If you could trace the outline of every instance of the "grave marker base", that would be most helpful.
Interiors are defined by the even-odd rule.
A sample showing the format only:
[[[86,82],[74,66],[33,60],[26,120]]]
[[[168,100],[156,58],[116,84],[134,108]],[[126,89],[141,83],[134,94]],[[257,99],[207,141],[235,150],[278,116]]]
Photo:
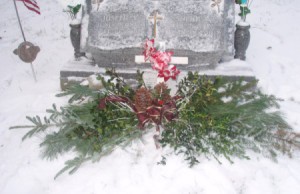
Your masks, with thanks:
[[[91,75],[96,74],[105,74],[105,68],[92,65],[91,61],[84,60],[86,61],[71,61],[66,64],[63,68],[60,73],[60,81],[61,89],[64,90],[72,84],[81,82]],[[231,80],[238,80],[242,79],[246,81],[251,81],[256,80],[250,64],[237,60],[226,63],[218,64],[215,69],[211,70],[204,70],[198,71],[200,75],[205,75],[209,78],[214,79],[219,76]],[[157,72],[151,69],[150,64],[146,64],[148,68],[141,69],[139,70],[144,71],[144,79],[146,84],[152,86],[157,83]],[[137,68],[116,68],[117,73],[122,77],[127,80],[131,79],[135,79]],[[178,83],[180,79],[187,75],[188,71],[178,68],[181,72],[178,78],[177,83]],[[176,81],[168,81],[167,84],[176,85]],[[180,67],[179,65],[176,66]]]

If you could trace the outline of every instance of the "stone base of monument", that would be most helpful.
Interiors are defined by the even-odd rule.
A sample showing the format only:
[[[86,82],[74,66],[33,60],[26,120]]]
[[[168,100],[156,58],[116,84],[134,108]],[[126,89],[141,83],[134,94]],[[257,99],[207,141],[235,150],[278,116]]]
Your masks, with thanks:
[[[78,61],[70,61],[66,64],[63,67],[60,72],[60,85],[62,90],[64,90],[71,85],[75,83],[79,83],[85,80],[89,76],[99,72],[99,68],[97,66],[91,65],[93,64],[92,61],[86,60],[82,60]]]
[[[144,58],[141,52],[141,48],[132,48],[120,49],[112,51],[106,51],[94,48],[93,48],[91,52],[96,63],[105,68],[112,67],[117,68],[121,68],[126,66],[126,68],[139,68],[144,69],[149,67],[149,63],[145,63]],[[220,61],[220,59],[224,58],[224,53],[219,51],[211,52],[196,52],[185,50],[180,50],[165,50],[173,52],[172,61],[171,63],[175,64],[179,68],[183,70],[190,71],[197,69],[201,70],[214,69],[216,64]]]
[[[85,80],[91,75],[96,74],[105,74],[105,68],[101,68],[97,66],[93,65],[91,61],[86,60],[84,61],[71,61],[64,66],[60,73],[60,81],[61,89],[64,90],[71,85],[75,83],[79,83]],[[202,70],[198,71],[200,75],[206,76],[209,78],[214,79],[219,76],[231,80],[238,80],[242,79],[246,81],[256,80],[250,64],[239,60],[234,60],[230,62],[218,64],[213,70]],[[157,72],[149,68],[141,69],[141,71],[144,71],[144,77],[145,83],[149,86],[154,86],[157,82]],[[117,68],[116,70],[120,76],[126,79],[135,79],[137,69],[131,68],[125,67],[127,68]],[[188,71],[181,71],[180,75],[177,81],[171,81],[167,83],[174,86],[175,86],[183,77],[187,75]]]

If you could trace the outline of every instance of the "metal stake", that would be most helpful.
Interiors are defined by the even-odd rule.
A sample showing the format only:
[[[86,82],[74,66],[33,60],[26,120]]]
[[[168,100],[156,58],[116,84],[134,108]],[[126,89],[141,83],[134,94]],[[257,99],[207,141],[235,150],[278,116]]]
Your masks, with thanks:
[[[17,16],[20,29],[25,43],[26,41],[27,43],[26,39],[23,29],[20,19],[16,3],[16,0],[12,0],[14,1],[14,4]],[[31,64],[31,68],[34,80],[35,80],[36,83],[37,81],[37,80],[33,65],[34,64],[30,63]]]
[[[19,24],[19,26],[21,30],[22,35],[25,42],[26,42],[26,40],[23,29],[20,19],[17,7],[16,2],[16,0],[14,0],[14,4],[17,16]]]
[[[35,82],[37,82],[37,80],[36,75],[34,70],[33,65],[34,64],[30,63],[32,72]]]

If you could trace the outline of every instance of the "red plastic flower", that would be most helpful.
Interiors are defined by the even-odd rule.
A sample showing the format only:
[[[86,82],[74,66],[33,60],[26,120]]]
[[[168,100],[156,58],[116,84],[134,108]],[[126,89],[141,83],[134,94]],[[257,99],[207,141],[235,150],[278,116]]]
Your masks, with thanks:
[[[153,54],[157,51],[155,47],[154,49],[154,39],[151,39],[150,41],[148,38],[144,44],[144,49],[143,54],[145,58],[145,61],[149,60]]]
[[[174,80],[176,80],[176,77],[179,75],[180,71],[176,68],[177,67],[173,65],[169,65],[168,67],[160,71],[159,70],[158,77],[160,77],[164,78],[164,80],[165,82],[169,80],[170,78]]]
[[[144,49],[143,53],[145,58],[145,61],[149,60],[152,65],[152,68],[157,71],[158,71],[158,77],[163,77],[165,82],[171,78],[172,78],[174,81],[180,72],[174,65],[169,65],[169,64],[171,61],[171,57],[173,54],[173,52],[167,52],[157,51],[157,50],[154,46],[154,39],[149,40],[148,38],[144,44]]]
[[[164,101],[162,100],[158,100],[158,103],[161,107],[164,103]]]
[[[152,65],[152,68],[155,70],[160,71],[166,68],[171,59],[171,55],[169,53],[165,52],[158,51],[158,52],[153,53],[150,58],[150,61]]]

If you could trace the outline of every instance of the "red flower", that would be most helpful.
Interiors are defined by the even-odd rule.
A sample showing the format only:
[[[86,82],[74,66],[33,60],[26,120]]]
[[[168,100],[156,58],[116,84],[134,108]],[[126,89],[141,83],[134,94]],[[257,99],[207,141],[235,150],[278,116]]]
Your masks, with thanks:
[[[164,101],[162,100],[158,100],[158,103],[161,107],[164,103]]]
[[[179,75],[180,71],[175,67],[177,66],[171,65],[166,68],[160,71],[159,70],[158,77],[163,77],[165,82],[169,80],[170,78],[174,80],[176,80],[176,77]]]
[[[157,52],[156,49],[155,47],[154,49],[154,39],[150,39],[152,40],[147,39],[143,46],[144,48],[143,54],[145,58],[145,61],[149,60],[150,58],[153,54],[153,53]]]
[[[172,78],[174,81],[180,72],[174,65],[169,65],[169,64],[171,61],[171,57],[173,54],[173,52],[167,52],[157,51],[155,47],[154,46],[154,39],[148,40],[150,39],[147,39],[144,45],[144,49],[143,53],[145,58],[145,61],[149,60],[152,65],[152,68],[157,71],[159,72],[158,75],[158,77],[163,77],[165,82],[171,78]]]
[[[171,61],[171,57],[173,53],[171,52],[164,52],[158,51],[156,52],[151,55],[151,59],[150,61],[152,64],[152,68],[155,70],[160,71],[168,67],[168,65]]]

